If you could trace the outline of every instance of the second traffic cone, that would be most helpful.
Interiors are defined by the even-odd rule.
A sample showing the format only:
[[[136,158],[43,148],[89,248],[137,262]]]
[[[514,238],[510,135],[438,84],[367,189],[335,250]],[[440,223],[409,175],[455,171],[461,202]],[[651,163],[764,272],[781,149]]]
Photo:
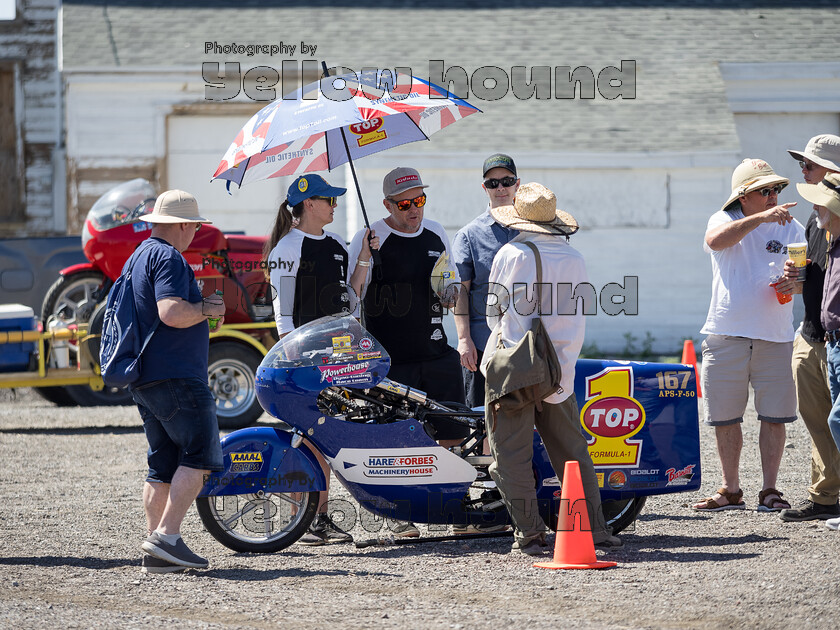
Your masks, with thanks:
[[[682,364],[693,365],[695,372],[697,392],[698,397],[702,397],[702,394],[700,382],[700,377],[697,366],[697,357],[693,342],[690,338],[684,341],[684,346],[681,361]]]
[[[534,567],[553,569],[599,569],[617,566],[617,562],[597,561],[587,505],[585,499],[579,465],[578,461],[566,461],[562,484],[561,497],[553,561],[534,563]]]

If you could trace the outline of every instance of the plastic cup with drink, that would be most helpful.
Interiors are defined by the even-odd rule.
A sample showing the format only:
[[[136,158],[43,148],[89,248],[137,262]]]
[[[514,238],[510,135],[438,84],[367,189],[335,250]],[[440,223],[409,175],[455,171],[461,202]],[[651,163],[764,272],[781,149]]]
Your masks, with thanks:
[[[221,318],[211,318],[213,317],[207,319],[211,330],[215,329],[218,325],[219,322]],[[215,294],[219,296],[223,296],[223,291],[219,290],[215,290]]]
[[[776,291],[776,297],[778,302],[783,305],[788,303],[792,300],[792,296],[793,295],[779,292],[777,286],[783,278],[783,271],[777,267],[775,262],[769,262],[770,284]]]
[[[789,257],[794,263],[797,269],[798,274],[796,280],[802,282],[805,278],[806,257],[807,243],[802,242],[800,243],[792,243],[788,245],[788,253]]]

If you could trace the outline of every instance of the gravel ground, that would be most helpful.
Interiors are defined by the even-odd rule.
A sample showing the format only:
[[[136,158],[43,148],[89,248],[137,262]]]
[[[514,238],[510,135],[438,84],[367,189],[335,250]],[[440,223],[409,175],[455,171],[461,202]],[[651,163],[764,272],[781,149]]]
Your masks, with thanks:
[[[223,547],[205,532],[194,509],[189,512],[182,532],[194,551],[211,558],[210,570],[150,576],[139,571],[140,549],[145,525],[140,497],[145,468],[145,441],[135,408],[57,408],[28,390],[0,390],[0,496],[5,507],[0,514],[0,627],[94,627],[153,628],[174,624],[187,628],[273,627],[428,628],[712,628],[835,627],[840,620],[834,576],[840,574],[840,535],[817,523],[790,524],[754,510],[761,484],[755,417],[746,423],[742,473],[749,510],[710,515],[693,513],[688,504],[714,491],[720,480],[712,430],[701,426],[703,492],[650,498],[634,532],[624,534],[625,547],[604,557],[619,562],[618,568],[601,571],[549,571],[532,567],[529,558],[509,553],[509,539],[492,539],[357,550],[350,545],[309,548],[296,545],[272,555],[239,554]],[[789,428],[779,486],[795,503],[802,499],[808,482],[810,444],[801,420]],[[372,537],[358,522],[352,533],[358,538]]]

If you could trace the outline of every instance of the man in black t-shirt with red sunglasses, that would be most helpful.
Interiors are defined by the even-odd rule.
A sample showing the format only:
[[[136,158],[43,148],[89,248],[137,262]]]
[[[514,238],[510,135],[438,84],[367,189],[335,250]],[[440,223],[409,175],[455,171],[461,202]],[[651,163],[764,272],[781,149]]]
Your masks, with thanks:
[[[388,172],[383,181],[384,205],[390,215],[371,224],[371,229],[379,238],[382,263],[370,268],[362,297],[364,325],[388,351],[392,363],[388,376],[393,380],[425,392],[434,400],[464,403],[463,383],[458,352],[448,344],[443,326],[444,306],[431,287],[430,276],[439,256],[445,251],[451,252],[448,238],[441,224],[424,218],[427,188],[416,169],[401,167]],[[446,446],[467,434],[464,426],[436,421],[436,439]],[[365,229],[355,235],[349,249],[351,273],[355,267]]]

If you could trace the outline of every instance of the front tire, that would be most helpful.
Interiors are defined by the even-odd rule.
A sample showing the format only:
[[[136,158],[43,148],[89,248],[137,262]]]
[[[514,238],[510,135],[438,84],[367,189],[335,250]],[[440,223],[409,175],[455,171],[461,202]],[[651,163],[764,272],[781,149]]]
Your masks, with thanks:
[[[318,504],[319,491],[296,493],[262,493],[254,494],[200,497],[196,499],[197,511],[206,529],[218,542],[232,550],[242,552],[267,553],[277,552],[296,542],[307,530],[315,516]]]
[[[108,279],[100,272],[93,270],[86,270],[59,277],[49,289],[42,304],[40,316],[45,331],[50,316],[59,315],[67,325],[81,325],[89,322],[96,310],[97,298],[105,297],[99,295]],[[107,406],[132,404],[131,396],[125,389],[107,388],[96,391],[85,385],[60,387],[40,387],[34,388],[43,398],[60,406]],[[77,346],[70,344],[71,366],[76,359]]]
[[[263,410],[256,395],[255,375],[263,356],[255,349],[239,343],[226,341],[211,343],[209,352],[208,381],[210,389],[217,403],[217,417],[220,430],[234,430],[251,425],[262,415]]]
[[[63,321],[70,325],[87,323],[97,303],[100,288],[104,285],[106,278],[101,272],[93,270],[87,270],[60,277],[49,289],[43,301],[40,316],[45,329],[50,316],[60,314]]]

